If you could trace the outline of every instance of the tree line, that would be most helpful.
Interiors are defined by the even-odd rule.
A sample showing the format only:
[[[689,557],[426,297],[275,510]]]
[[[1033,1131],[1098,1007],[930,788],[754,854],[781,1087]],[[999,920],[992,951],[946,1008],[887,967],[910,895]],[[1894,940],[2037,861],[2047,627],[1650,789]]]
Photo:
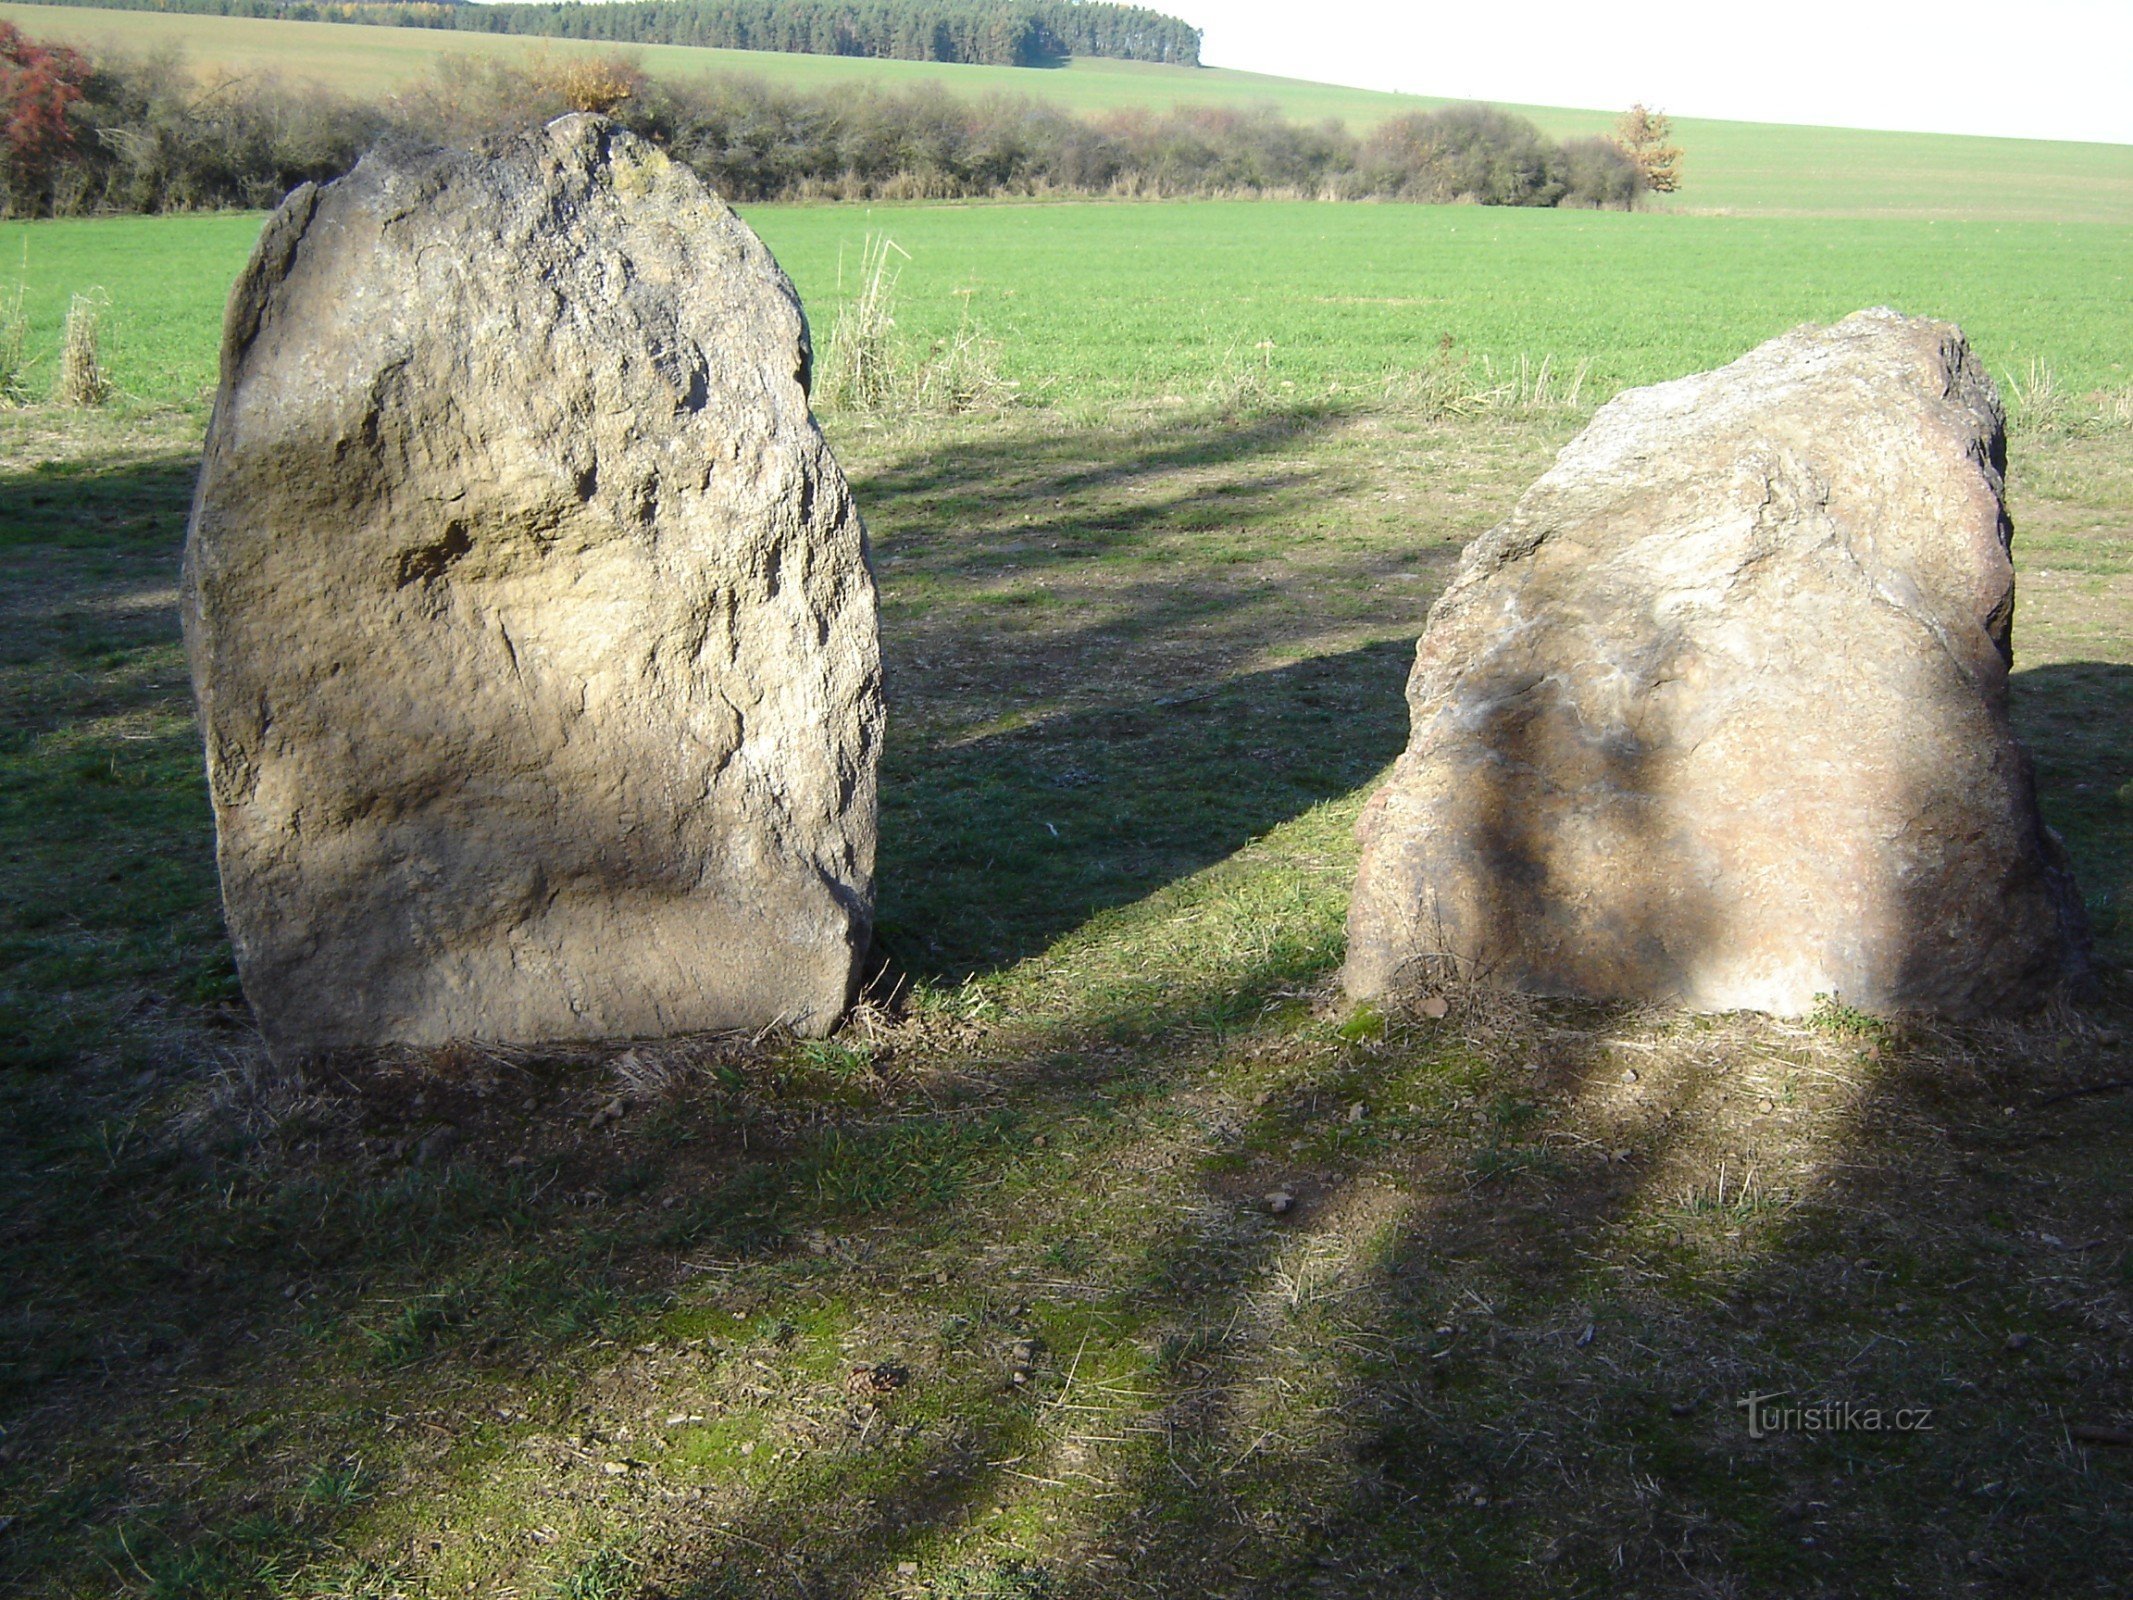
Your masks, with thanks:
[[[473,4],[455,0],[87,0],[73,2],[107,8],[519,34],[630,44],[660,44],[976,64],[1040,66],[1079,55],[1198,66],[1201,33],[1183,20],[1148,8],[1097,0],[617,0],[595,5],[578,0]]]
[[[658,83],[625,58],[544,52],[515,62],[453,58],[386,105],[362,103],[266,77],[196,79],[176,57],[96,59],[34,42],[0,22],[0,208],[14,216],[271,206],[298,183],[334,178],[382,139],[461,145],[574,110],[600,110],[663,147],[731,201],[1078,195],[1141,197],[1243,196],[1629,208],[1649,185],[1635,153],[1608,139],[1553,141],[1526,119],[1479,104],[1395,117],[1360,138],[1336,123],[1300,125],[1267,109],[1185,108],[1084,117],[1023,97],[955,98],[936,87],[793,89],[743,75]]]

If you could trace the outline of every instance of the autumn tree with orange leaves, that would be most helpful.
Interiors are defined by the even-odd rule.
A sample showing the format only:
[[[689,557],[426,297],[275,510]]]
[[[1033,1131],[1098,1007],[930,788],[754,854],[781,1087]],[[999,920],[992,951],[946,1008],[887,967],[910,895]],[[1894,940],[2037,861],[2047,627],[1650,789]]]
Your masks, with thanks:
[[[1645,188],[1656,193],[1672,193],[1678,191],[1683,151],[1673,143],[1670,119],[1662,113],[1650,110],[1640,103],[1618,117],[1610,141],[1624,153],[1639,170]]]

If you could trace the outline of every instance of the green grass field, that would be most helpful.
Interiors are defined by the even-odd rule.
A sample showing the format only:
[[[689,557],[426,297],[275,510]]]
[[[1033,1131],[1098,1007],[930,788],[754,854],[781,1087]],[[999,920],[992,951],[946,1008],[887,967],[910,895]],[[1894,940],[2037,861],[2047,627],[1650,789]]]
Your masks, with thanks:
[[[1688,154],[1687,187],[1669,206],[1698,212],[2030,222],[2077,221],[2133,223],[2133,146],[1956,137],[1682,119],[1676,130]],[[631,50],[653,74],[675,77],[738,70],[792,85],[938,83],[966,97],[998,92],[1052,100],[1079,111],[1198,104],[1270,104],[1295,121],[1339,120],[1360,131],[1397,112],[1443,105],[1439,98],[1387,94],[1233,71],[1084,59],[1059,69],[1018,69],[653,46]],[[605,47],[527,38],[4,3],[0,15],[36,37],[136,52],[181,48],[198,69],[270,70],[362,95],[388,92],[421,77],[442,53],[515,54],[542,48],[601,52]],[[1603,132],[1618,109],[1518,108],[1558,137]]]
[[[48,385],[67,297],[101,289],[120,401],[102,412],[0,409],[0,1342],[0,1591],[163,1600],[1113,1600],[1470,1597],[2120,1596],[2133,1534],[2133,1186],[2133,1050],[2133,420],[2126,225],[1538,214],[1266,204],[752,208],[826,334],[870,230],[905,248],[897,331],[913,363],[971,319],[1020,402],[997,409],[824,419],[874,537],[891,719],[882,777],[880,937],[893,977],[834,1040],[696,1039],[607,1054],[465,1047],[291,1075],[265,1066],[233,979],[176,608],[177,568],[226,289],[260,226],[256,215],[6,225],[0,248],[34,318],[28,390]],[[1607,390],[1722,361],[1791,322],[1885,300],[1962,319],[1994,368],[2022,377],[2008,484],[2019,570],[2014,711],[2094,918],[2106,981],[2096,1003],[1956,1031],[1829,1012],[1804,1022],[1521,1003],[1475,990],[1440,1020],[1343,1010],[1333,993],[1359,808],[1407,733],[1401,688],[1416,632],[1466,542],[1496,522]],[[1931,1413],[1929,1430],[1748,1437],[1735,1401],[1747,1391]]]
[[[1547,360],[1558,377],[1586,366],[1588,398],[1718,364],[1786,327],[1879,303],[1960,321],[1998,375],[2026,376],[2037,361],[2074,395],[2133,383],[2133,227],[1722,218],[1265,202],[1206,202],[1174,205],[768,206],[748,208],[826,335],[870,232],[901,246],[900,320],[915,339],[948,338],[967,319],[998,343],[1000,365],[1026,396],[1064,403],[1205,395],[1208,383],[1249,378],[1304,398],[1375,386],[1436,362],[1447,337],[1458,355],[1508,371]],[[211,385],[222,301],[260,226],[256,215],[0,224],[0,269],[21,275],[34,321],[32,350],[49,371],[70,294],[98,287],[109,294],[109,356],[119,384],[145,401],[190,403]]]

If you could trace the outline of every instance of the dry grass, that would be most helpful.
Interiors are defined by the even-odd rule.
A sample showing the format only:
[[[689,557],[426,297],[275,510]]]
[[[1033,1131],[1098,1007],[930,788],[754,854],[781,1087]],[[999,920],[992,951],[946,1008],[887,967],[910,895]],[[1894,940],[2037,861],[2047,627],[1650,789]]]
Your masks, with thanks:
[[[894,300],[897,271],[890,254],[905,255],[886,235],[869,235],[864,242],[858,267],[860,287],[855,297],[841,309],[827,344],[816,388],[817,401],[825,410],[870,413],[888,409],[905,387],[905,373],[895,340]]]
[[[17,406],[28,399],[27,377],[29,320],[25,305],[25,288],[19,284],[11,290],[0,291],[0,405]]]
[[[1591,363],[1583,359],[1565,368],[1551,355],[1543,355],[1537,363],[1524,354],[1501,367],[1487,355],[1476,361],[1445,347],[1438,360],[1422,368],[1388,377],[1384,387],[1383,400],[1391,409],[1463,418],[1489,414],[1579,413],[1592,403],[1586,392]]]
[[[113,390],[101,356],[101,320],[109,301],[98,291],[72,296],[65,322],[58,373],[52,393],[52,404],[69,409],[86,409],[103,406],[112,398]]]
[[[922,413],[955,415],[998,410],[1016,401],[1018,385],[1004,377],[999,344],[968,320],[952,334],[935,342],[918,366],[909,394],[912,407]]]
[[[2133,387],[2075,393],[2062,383],[2053,365],[2039,358],[2031,358],[2020,371],[2004,373],[2001,387],[2011,432],[2020,438],[2114,430],[2133,425]]]
[[[921,350],[898,333],[895,312],[898,269],[890,254],[907,260],[909,256],[886,235],[869,234],[859,257],[859,291],[840,309],[825,352],[814,398],[825,412],[858,416],[903,415],[952,415],[996,410],[1014,401],[1017,386],[1002,376],[999,345],[966,317],[954,331]]]

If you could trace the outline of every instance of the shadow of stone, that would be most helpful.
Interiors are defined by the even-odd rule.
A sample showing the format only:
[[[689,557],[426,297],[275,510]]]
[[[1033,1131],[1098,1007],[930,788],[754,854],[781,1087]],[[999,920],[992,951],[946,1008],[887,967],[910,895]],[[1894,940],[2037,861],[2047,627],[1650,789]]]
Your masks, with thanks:
[[[1286,405],[1246,416],[1194,415],[1165,417],[1095,429],[1062,428],[1035,439],[1024,433],[976,442],[958,436],[947,447],[913,443],[884,465],[853,475],[854,492],[868,507],[911,499],[934,513],[923,522],[934,532],[955,536],[959,515],[1009,501],[1076,511],[1095,499],[1104,506],[1095,533],[1128,534],[1147,528],[1191,498],[1197,486],[1189,473],[1248,462],[1353,424],[1354,412],[1333,404]],[[1203,507],[1208,523],[1224,521],[1226,509],[1291,488],[1300,480],[1293,472],[1280,472],[1224,488]],[[1162,483],[1169,492],[1140,506],[1125,505],[1099,492]],[[968,557],[970,551],[910,539],[913,556]],[[1071,560],[1076,552],[1062,551],[1058,559]]]
[[[942,1539],[991,1506],[1049,1482],[1040,1471],[1017,1470],[1042,1454],[1044,1425],[1071,1399],[1072,1348],[1048,1351],[1050,1386],[1033,1386],[1004,1419],[964,1421],[950,1404],[948,1437],[916,1453],[855,1452],[793,1477],[691,1544],[660,1553],[660,1595],[696,1600],[790,1592],[830,1600],[880,1593],[902,1560],[934,1555]],[[1289,954],[1252,963],[1204,990],[1169,994],[1159,1016],[1093,1005],[990,1065],[983,1088],[1033,1118],[1049,1117],[1082,1091],[1104,1087],[1112,1069],[1082,1054],[1087,1044],[1112,1037],[1123,1024],[1148,1037],[1177,1036],[1214,1008],[1251,1013],[1272,996],[1321,980],[1330,966],[1324,952],[1314,958]],[[1146,1324],[1152,1317],[1186,1324],[1230,1321],[1270,1256],[1289,1236],[1238,1205],[1233,1183],[1206,1207],[1210,1226],[1177,1247],[1159,1246],[1134,1265],[1115,1292],[1072,1307],[1078,1322]],[[1174,1593],[1188,1566],[1166,1564],[1167,1550],[1138,1539],[1131,1585],[1122,1585],[1118,1565],[1065,1572],[1037,1560],[1029,1594]],[[1165,1407],[1168,1431],[1181,1448],[1212,1434],[1227,1413],[1227,1400],[1196,1381],[1197,1398],[1180,1397]],[[1134,1089],[1156,1099],[1189,1092],[1197,1057],[1182,1045]],[[825,1519],[819,1509],[855,1482],[867,1487],[861,1519],[843,1524]],[[774,1189],[803,1202],[809,1183],[805,1165],[775,1158]],[[1014,1587],[974,1563],[963,1576],[976,1593],[1024,1594]],[[967,1259],[944,1268],[951,1282],[982,1271],[983,1239],[965,1244]],[[1003,1152],[972,1177],[973,1188],[999,1182],[1016,1157]],[[1239,1141],[1295,1109],[1280,1104],[1232,1130]],[[1119,1163],[1130,1166],[1141,1152],[1116,1140]],[[1197,1357],[1190,1348],[1171,1365],[1188,1372]],[[809,1145],[835,1139],[834,1129],[809,1132]],[[1351,1168],[1328,1173],[1337,1182]]]
[[[1465,1174],[1411,1170],[1396,1208],[1339,1216],[1352,1168],[1296,1175],[1258,1155],[1256,1173],[1207,1190],[1230,1205],[1278,1175],[1314,1194],[1294,1232],[1359,1226],[1393,1239],[1365,1283],[1341,1290],[1339,1315],[1289,1333],[1292,1345],[1324,1337],[1344,1378],[1321,1436],[1287,1442],[1288,1470],[1254,1474],[1251,1395],[1266,1378],[1243,1341],[1198,1352],[1162,1409],[1172,1434],[1098,1534],[1100,1548],[1131,1554],[1132,1583],[1078,1569],[1061,1578],[1065,1594],[1378,1595],[1731,1592],[1748,1572],[1771,1592],[1816,1593],[1883,1560],[1889,1526],[1916,1517],[1936,1536],[1906,1544],[1905,1581],[1945,1592],[2034,1593],[2122,1534],[2108,1479],[2065,1451],[2060,1422],[2027,1423],[2005,1353],[2034,1339],[1997,1330],[2047,1324],[2064,1350],[2060,1418],[2114,1415],[2122,1292],[2111,1314],[2108,1263],[2077,1299],[2058,1268],[2038,1262],[2017,1297],[2000,1256],[2026,1240],[2109,1236],[2111,1151],[2124,1146],[2133,1099],[2045,1092],[2112,1084],[2133,992],[2115,978],[2091,1021],[2045,1019],[2040,1033],[1925,1032],[1867,1023],[1854,1059],[1862,1087],[1824,1113],[1842,1127],[1810,1185],[1736,1262],[1687,1294],[1668,1283],[1674,1264],[1629,1260],[1596,1275],[1676,1147],[1728,1127],[1723,1082],[1688,1080],[1642,1110],[1634,1161],[1588,1142],[1552,1147],[1535,1167],[1477,1161]],[[2133,741],[2133,669],[2087,662],[2022,674],[2014,688],[2020,730],[2039,747],[2040,796],[2086,883],[2124,875],[2127,804],[2118,796]],[[1546,911],[1551,845],[1515,792],[1550,738],[1512,684],[1482,741],[1500,760],[1460,788],[1468,846],[1505,865],[1502,899],[1485,909],[1484,940]],[[1144,1293],[1186,1325],[1236,1327],[1284,1244],[1264,1219],[1228,1226],[1149,1265]],[[1735,1401],[1753,1391],[1884,1408],[1882,1432],[1753,1441]],[[1535,1099],[1602,1095],[1621,1065],[1591,1046],[1615,1016],[1548,1006],[1541,1016],[1593,1023],[1536,1052]],[[1693,961],[1699,928],[1651,906],[1618,932]],[[2051,1233],[2011,1233],[2010,1206],[2071,1188]],[[1944,1432],[1923,1446],[1896,1435],[1885,1414],[1907,1404],[1941,1414]],[[1907,1299],[1944,1295],[1978,1316],[1909,1324]],[[1607,781],[1637,785],[1651,752],[1610,745]],[[1260,1152],[1271,1145],[1264,1112],[1235,1141]],[[2002,1504],[1977,1499],[1979,1485],[2010,1486]]]
[[[1420,909],[1425,920],[1441,926],[1437,948],[1467,953],[1427,977],[1497,983],[1547,997],[1629,993],[1644,985],[1692,993],[1695,968],[1716,930],[1714,910],[1701,892],[1699,866],[1684,840],[1665,831],[1664,757],[1626,724],[1589,720],[1575,700],[1537,679],[1461,688],[1462,764],[1441,823],[1410,842],[1415,851],[1456,861],[1460,899],[1438,898]]]
[[[212,833],[177,626],[178,556],[197,458],[151,446],[98,463],[47,461],[0,477],[0,791],[0,1049],[11,1068],[68,1067],[90,1048],[109,1044],[116,1013],[158,994],[155,1004],[220,1002],[233,992],[214,884]]]
[[[1497,1346],[1498,1333],[1466,1298],[1493,1277],[1533,1283],[1577,1277],[1588,1238],[1638,1195],[1646,1166],[1627,1167],[1603,1151],[1552,1153],[1529,1164],[1477,1161],[1452,1169],[1410,1159],[1396,1177],[1407,1196],[1386,1207],[1365,1174],[1385,1163],[1385,1148],[1360,1135],[1352,1152],[1298,1166],[1265,1154],[1309,1115],[1300,1094],[1267,1106],[1233,1131],[1232,1148],[1254,1153],[1248,1169],[1207,1185],[1211,1227],[1145,1263],[1141,1293],[1180,1329],[1227,1329],[1217,1338],[1184,1341],[1160,1409],[1164,1436],[1097,1537],[1101,1547],[1126,1556],[1131,1584],[1081,1569],[1061,1575],[1063,1595],[1208,1593],[1221,1596],[1535,1594],[1504,1534],[1509,1507],[1489,1502],[1522,1442],[1490,1418],[1459,1418],[1455,1397],[1475,1384],[1473,1351]],[[1544,1066],[1512,1083],[1493,1071],[1478,1119],[1512,1125],[1539,1100],[1586,1091],[1607,1068],[1597,1041],[1612,1014],[1589,1008],[1526,1009]],[[1312,1437],[1281,1439],[1252,1420],[1273,1349],[1337,1350],[1335,1387],[1315,1408],[1321,1427]],[[1306,1276],[1313,1247],[1346,1234],[1385,1241],[1363,1272],[1314,1287]],[[1650,1161],[1663,1159],[1685,1096],[1648,1108]],[[1296,1210],[1276,1221],[1257,1196],[1277,1175],[1299,1194]],[[1418,1026],[1430,1049],[1457,1048],[1461,1018]],[[1367,1075],[1373,1056],[1358,1053],[1352,1064]],[[1557,1031],[1557,1019],[1598,1025]],[[1313,1382],[1289,1370],[1284,1385]]]
[[[100,462],[51,459],[21,471],[0,474],[0,541],[9,546],[36,544],[99,554],[116,560],[171,551],[171,513],[177,513],[179,541],[198,468],[197,451],[175,453],[152,448],[139,455]]]
[[[1652,1188],[1678,1145],[1709,1152],[1723,1081],[1687,1080],[1642,1109],[1634,1161],[1588,1144],[1559,1143],[1525,1170],[1407,1171],[1397,1204],[1375,1206],[1339,1165],[1314,1173],[1318,1206],[1153,1264],[1147,1290],[1189,1325],[1230,1331],[1199,1351],[1162,1398],[1169,1439],[1149,1451],[1092,1542],[1127,1559],[1132,1581],[1080,1567],[1060,1575],[1061,1594],[1276,1596],[1847,1593],[1866,1572],[1902,1591],[2017,1595],[2060,1586],[2125,1536],[2113,1451],[2069,1451],[2065,1423],[2121,1417],[2125,1291],[2100,1259],[2077,1280],[2061,1262],[2112,1228],[2112,1164],[2133,1125],[2133,1097],[2081,1100],[2010,1123],[2001,1106],[2038,1088],[2012,1037],[1924,1035],[1859,1050],[1860,1095],[1829,1110],[1844,1126],[1806,1190],[1768,1211],[1752,1195],[1737,1206],[1754,1242],[1696,1270],[1672,1253],[1654,1212],[1725,1206]],[[1268,1274],[1283,1253],[1305,1257],[1314,1231],[1387,1241],[1300,1311],[1266,1311]],[[1529,1081],[1541,1101],[1601,1095],[1621,1064],[1576,1037],[1629,1018],[1543,1007],[1540,1018],[1577,1022]],[[1806,1407],[1845,1402],[1880,1412],[1875,1428],[1751,1438],[1739,1399],[1754,1392]],[[1254,1398],[1272,1382],[1318,1398],[1298,1437],[1261,1432]],[[2091,1030],[2058,1063],[2077,1080],[2111,1067]],[[1930,1409],[1932,1430],[1908,1436],[1890,1422],[1896,1408]],[[1291,1364],[1277,1380],[1259,1357],[1284,1345]],[[1933,1536],[1892,1541],[1891,1528],[1916,1525]]]
[[[1296,1221],[1276,1227],[1251,1202],[1294,1165],[1267,1154],[1301,1126],[1302,1106],[1277,1097],[1223,1134],[1221,1177],[1195,1177],[1208,1225],[1137,1264],[1120,1302],[1180,1332],[1145,1458],[1097,1530],[1115,1560],[1056,1574],[1064,1594],[1231,1594],[1846,1593],[1845,1570],[1923,1528],[1935,1590],[2016,1595],[2065,1570],[2064,1551],[2121,1548],[2126,1527],[2098,1511],[2109,1477],[2059,1463],[2027,1419],[2122,1403],[2117,1302],[2067,1297],[2040,1273],[2027,1314],[2080,1359],[2014,1379],[1957,1330],[1844,1323],[1844,1337],[1788,1350],[1805,1272],[1835,1306],[1858,1288],[1834,1269],[1873,1252],[1872,1282],[1887,1301],[1921,1278],[1949,1296],[1990,1294],[2008,1256],[1850,1230],[1868,1201],[2006,1233],[1993,1215],[2038,1204],[2072,1246],[2121,1232],[2109,1185],[2069,1188],[2124,1148],[2128,1097],[2085,1099],[2051,1125],[1995,1122],[2018,1069],[1979,1089],[1936,1083],[1930,1057],[1870,1092],[1818,1209],[1780,1236],[1785,1248],[1832,1266],[1742,1263],[1743,1299],[1695,1300],[1669,1340],[1644,1325],[1636,1284],[1592,1277],[1592,1252],[1641,1192],[1644,1167],[1574,1146],[1540,1157],[1505,1133],[1502,1164],[1402,1171],[1413,1198],[1357,1217],[1389,1241],[1356,1295],[1331,1304],[1346,1320],[1325,1448],[1302,1462],[1313,1492],[1254,1474],[1249,1348],[1189,1336],[1249,1319],[1267,1272],[1349,1201],[1383,1153],[1366,1142],[1311,1160]],[[676,1255],[716,1247],[744,1264],[775,1263],[800,1225],[835,1218],[815,1187],[825,1172],[863,1162],[876,1109],[808,1108],[789,1123],[702,1129],[676,1214],[629,1202],[661,1181],[665,1153],[579,1133],[555,1164],[515,1177],[497,1164],[519,1112],[496,1104],[465,1163],[368,1175],[330,1172],[299,1121],[264,1155],[231,1140],[194,1151],[126,1139],[148,1096],[87,1055],[39,1088],[11,1063],[3,1275],[27,1288],[12,1306],[5,1489],[25,1509],[7,1548],[97,1533],[162,1500],[170,1540],[208,1543],[190,1517],[227,1513],[226,1483],[171,1484],[153,1455],[168,1394],[218,1395],[208,1426],[315,1404],[313,1369],[282,1359],[330,1329],[376,1319],[380,1291],[460,1307],[409,1346],[452,1378],[571,1387],[563,1359],[594,1335],[626,1336],[658,1316]],[[882,872],[894,951],[918,972],[990,969],[1225,854],[1301,809],[1352,790],[1401,744],[1404,639],[892,758]],[[889,1460],[866,1455],[766,1495],[686,1562],[675,1595],[874,1594],[938,1535],[1005,1490],[1018,1435],[1007,1425],[952,1433]],[[1953,1416],[1943,1463],[1836,1452],[1747,1459],[1729,1444],[1731,1393],[1697,1394],[1693,1417],[1674,1417],[1676,1357],[1716,1350],[1730,1373],[1847,1372],[1898,1400],[1913,1382],[1976,1383],[1996,1413],[1984,1424]],[[2015,714],[2037,754],[2044,815],[2065,833],[2094,911],[2133,851],[2123,786],[2133,739],[2133,668],[2086,662],[2016,675]],[[1179,1039],[1150,1059],[1144,1094],[1185,1097],[1209,1006],[1245,1013],[1326,973],[1317,956],[1227,968],[1207,990],[1175,993],[1135,1030]],[[1039,1120],[1109,1070],[1081,1048],[1113,1020],[1098,1004],[983,1064],[984,1091]],[[172,572],[189,464],[100,476],[99,516]],[[268,1531],[254,1553],[292,1566],[326,1552],[360,1513],[305,1505],[264,1467],[245,1504]],[[1595,1093],[1607,1063],[1574,1028],[1550,1044],[1529,1096],[1485,1079],[1476,1116],[1514,1119],[1522,1099]],[[95,1481],[46,1471],[114,1435],[148,1443]],[[1029,1159],[1024,1131],[959,1157],[974,1188]],[[0,481],[0,532],[52,512],[34,478]],[[47,729],[103,715],[102,687],[21,711]],[[1546,843],[1483,796],[1477,814],[1545,872]],[[873,1505],[849,1527],[821,1526],[817,1506],[843,1484],[865,1484]],[[1688,1093],[1651,1111],[1649,1162],[1662,1158],[1696,1104]],[[884,1214],[889,1252],[923,1238],[928,1214],[913,1202]],[[118,839],[119,817],[54,846],[88,860]],[[1571,1373],[1611,1359],[1630,1373],[1596,1399]],[[1539,1349],[1548,1359],[1513,1386],[1497,1353]],[[369,1368],[330,1348],[319,1361],[360,1391]],[[2021,1468],[2017,1517],[1981,1490]],[[367,1441],[387,1473],[415,1430]],[[1547,1524],[1574,1474],[1575,1527]],[[565,1198],[599,1177],[620,1205]],[[136,568],[66,578],[79,596]],[[1805,1486],[1840,1502],[1793,1514]],[[1493,1314],[1460,1308],[1470,1287],[1492,1298]],[[563,1316],[565,1288],[593,1309]]]
[[[1360,549],[1325,537],[1327,507],[1367,488],[1351,461],[1319,445],[1356,421],[1339,411],[1307,410],[1243,419],[1167,416],[1091,430],[1054,429],[1013,416],[976,425],[946,441],[885,445],[891,459],[875,466],[867,441],[855,442],[854,484],[866,507],[882,581],[885,675],[895,739],[969,736],[1045,702],[1054,710],[1190,690],[1264,664],[1270,650],[1304,654],[1413,631],[1456,550],[1423,527],[1398,547]],[[1399,584],[1378,605],[1353,590],[1374,580]]]
[[[2035,763],[2039,806],[2045,821],[2064,838],[2084,898],[2099,959],[2122,968],[2133,963],[2133,666],[2113,662],[2077,661],[2016,670],[2009,683],[2012,718]]]
[[[1712,871],[1703,840],[1668,788],[1681,774],[1678,749],[1649,737],[1616,678],[1583,683],[1569,664],[1514,659],[1510,671],[1485,661],[1465,670],[1436,666],[1434,698],[1412,705],[1416,740],[1364,815],[1365,847],[1351,929],[1349,983],[1361,995],[1411,995],[1425,986],[1474,982],[1558,998],[1696,997],[1702,967],[1725,956],[1723,918],[1708,894]],[[1635,668],[1650,686],[1667,680],[1675,637],[1661,628]]]
[[[1126,904],[1220,859],[1306,809],[1352,792],[1396,754],[1405,729],[1398,686],[1408,649],[1389,642],[1238,678],[1199,691],[1050,719],[1013,732],[919,752],[893,748],[883,782],[879,939],[884,954],[914,976],[949,979],[1009,966],[1105,909]]]

